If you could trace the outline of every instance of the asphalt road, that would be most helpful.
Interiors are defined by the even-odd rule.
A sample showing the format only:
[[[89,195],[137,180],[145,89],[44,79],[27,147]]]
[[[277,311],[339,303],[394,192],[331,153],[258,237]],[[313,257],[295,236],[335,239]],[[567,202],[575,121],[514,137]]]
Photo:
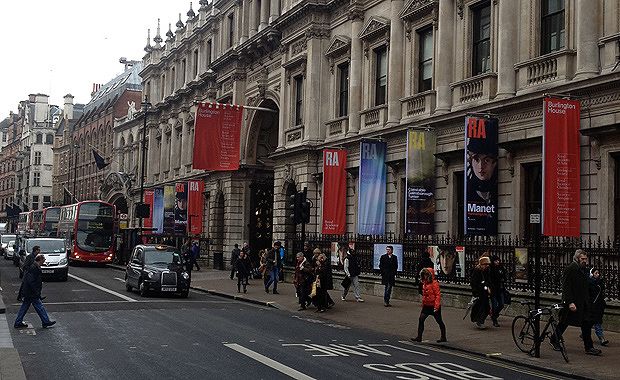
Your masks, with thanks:
[[[519,368],[487,359],[435,350],[431,347],[412,344],[394,337],[330,322],[305,314],[297,314],[221,298],[198,292],[191,292],[188,300],[171,296],[142,298],[136,293],[127,292],[122,281],[123,272],[108,268],[70,267],[70,279],[66,282],[45,282],[43,286],[44,301],[51,318],[59,321],[53,328],[42,329],[37,316],[32,309],[25,318],[31,327],[21,330],[11,329],[14,346],[19,352],[27,378],[66,379],[168,378],[181,379],[277,379],[281,378],[310,379],[353,378],[376,379],[517,379],[556,378],[525,368]],[[0,260],[1,278],[9,325],[13,322],[19,305],[14,299],[20,284],[16,269],[8,261]]]

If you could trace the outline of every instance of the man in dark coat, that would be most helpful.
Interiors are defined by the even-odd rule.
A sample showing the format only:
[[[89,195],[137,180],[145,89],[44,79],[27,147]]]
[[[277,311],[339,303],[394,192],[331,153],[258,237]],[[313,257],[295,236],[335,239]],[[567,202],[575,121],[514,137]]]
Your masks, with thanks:
[[[234,277],[236,269],[236,263],[240,256],[241,251],[237,243],[235,243],[233,249],[231,253],[231,267],[230,280],[234,279]]]
[[[395,284],[395,278],[398,266],[398,261],[397,257],[393,253],[393,246],[386,246],[386,253],[381,256],[379,266],[382,278],[382,284],[385,285],[384,296],[384,307],[391,307],[390,301],[392,289]]]
[[[489,268],[491,261],[489,257],[485,256],[481,256],[478,261],[478,264],[472,272],[470,285],[472,290],[472,294],[476,299],[471,311],[471,321],[475,323],[478,329],[484,329],[486,325],[484,325],[486,318],[489,314],[490,308],[490,293]]]
[[[589,291],[588,274],[586,273],[587,255],[585,251],[577,249],[573,258],[573,262],[566,267],[563,274],[563,285],[562,300],[568,305],[568,309],[562,310],[559,323],[554,337],[551,338],[551,342],[555,349],[559,349],[555,343],[557,339],[561,339],[568,325],[581,327],[583,341],[586,354],[595,355],[601,355],[601,350],[593,347],[593,343],[591,335],[591,331],[593,324],[591,320],[591,304],[589,296]]]
[[[14,325],[15,328],[25,328],[29,325],[22,321],[29,308],[32,304],[40,318],[44,328],[53,326],[56,322],[50,320],[41,299],[42,283],[42,276],[41,267],[45,261],[45,256],[41,254],[36,256],[33,266],[32,265],[25,271],[20,292],[20,296],[24,299],[18,313]]]

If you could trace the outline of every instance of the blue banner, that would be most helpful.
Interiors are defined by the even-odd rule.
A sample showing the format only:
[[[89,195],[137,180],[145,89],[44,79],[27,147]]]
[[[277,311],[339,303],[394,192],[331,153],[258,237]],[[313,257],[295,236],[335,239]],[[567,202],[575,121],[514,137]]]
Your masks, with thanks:
[[[357,233],[364,235],[381,235],[385,233],[386,182],[386,143],[381,141],[369,140],[362,140],[360,148],[359,186],[358,197],[358,210]]]
[[[163,234],[164,209],[164,193],[163,188],[155,188],[153,198],[153,209],[152,216],[153,222],[154,234]]]

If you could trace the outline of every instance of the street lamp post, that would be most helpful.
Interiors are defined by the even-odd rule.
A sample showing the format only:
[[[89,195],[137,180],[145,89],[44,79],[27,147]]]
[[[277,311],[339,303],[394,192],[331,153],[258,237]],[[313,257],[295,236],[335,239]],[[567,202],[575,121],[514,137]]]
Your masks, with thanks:
[[[140,193],[140,206],[143,211],[144,207],[144,189],[146,165],[146,140],[147,120],[148,108],[151,106],[146,95],[142,104],[142,109],[144,114],[143,117],[142,141],[141,164],[141,170]],[[140,215],[140,220],[139,224],[141,230],[143,226],[143,215]]]

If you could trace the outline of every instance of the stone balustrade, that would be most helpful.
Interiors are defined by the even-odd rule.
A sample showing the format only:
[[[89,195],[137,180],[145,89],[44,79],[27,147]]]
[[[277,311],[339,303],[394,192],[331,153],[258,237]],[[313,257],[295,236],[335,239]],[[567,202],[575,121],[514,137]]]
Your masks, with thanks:
[[[516,64],[515,69],[517,73],[517,79],[518,93],[534,91],[544,84],[570,80],[575,76],[575,63],[576,53],[574,50],[566,49],[560,51],[554,52],[526,61]]]
[[[497,73],[484,73],[458,82],[452,83],[450,86],[452,91],[453,109],[457,109],[466,107],[470,107],[478,103],[487,102],[493,99],[497,92]]]
[[[383,105],[377,106],[364,110],[360,112],[362,119],[362,128],[364,129],[379,128],[385,125],[387,116],[387,105],[385,104]]]
[[[402,109],[402,119],[414,118],[418,117],[431,115],[435,111],[436,97],[436,92],[433,90],[423,92],[401,99]]]

